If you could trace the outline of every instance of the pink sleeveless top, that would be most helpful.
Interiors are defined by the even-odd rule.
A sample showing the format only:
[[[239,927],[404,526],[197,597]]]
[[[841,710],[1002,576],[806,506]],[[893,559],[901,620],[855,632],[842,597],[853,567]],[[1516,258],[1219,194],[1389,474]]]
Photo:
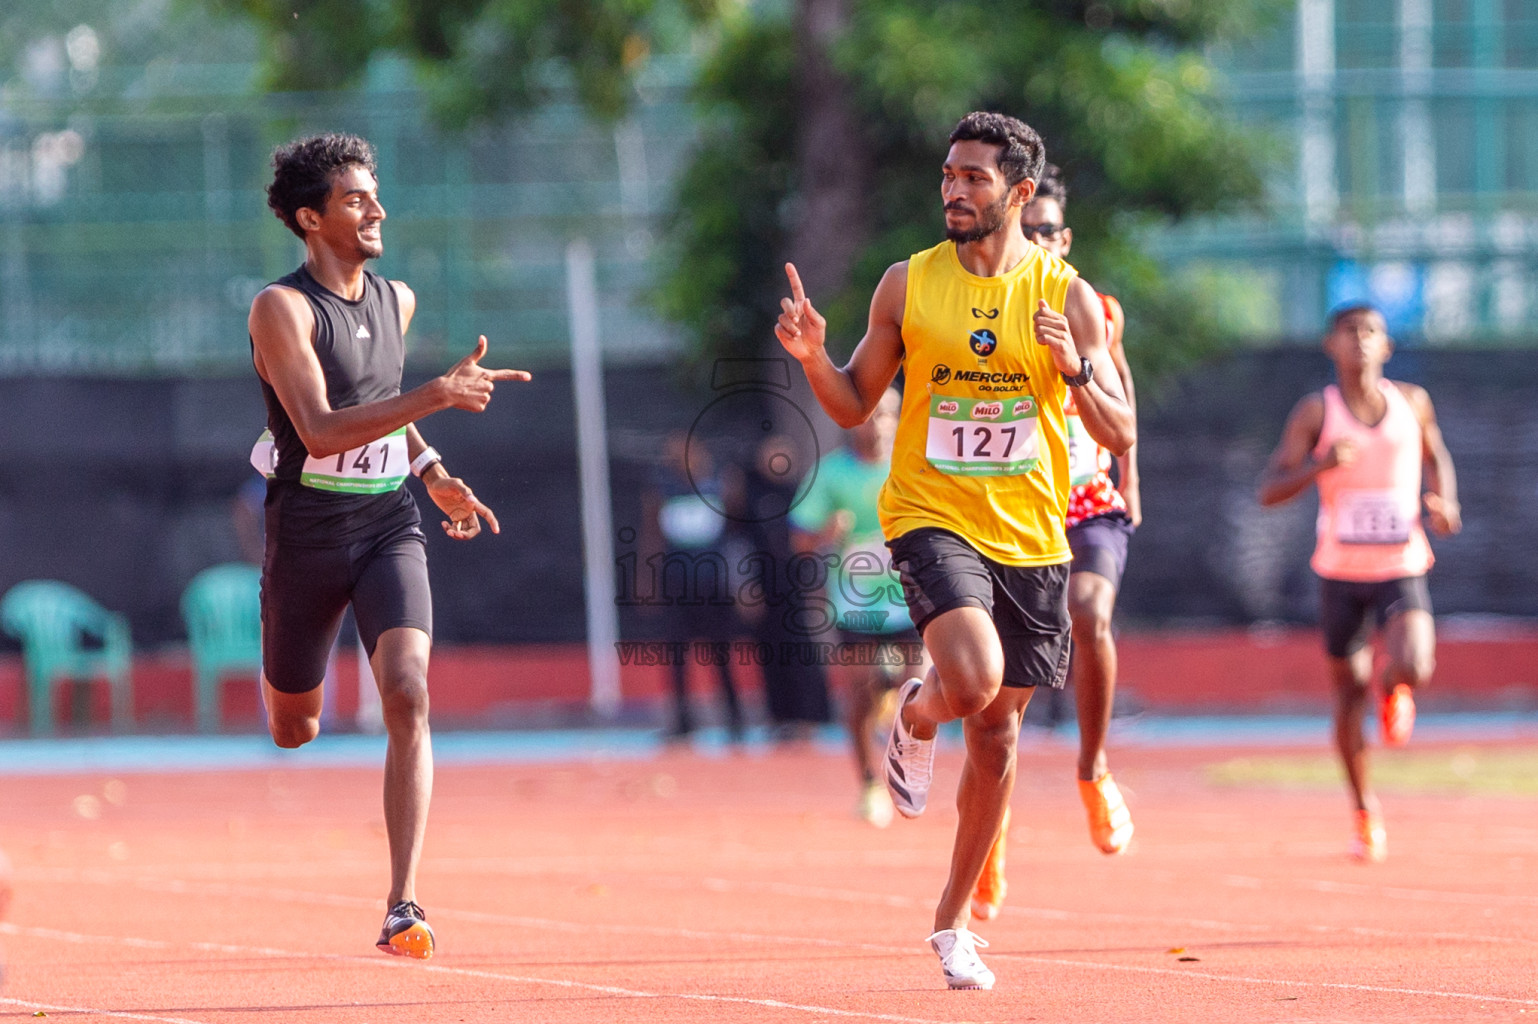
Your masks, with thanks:
[[[1324,420],[1313,457],[1322,458],[1337,439],[1350,438],[1356,442],[1358,455],[1354,465],[1327,470],[1316,478],[1320,498],[1316,548],[1310,564],[1320,577],[1350,582],[1376,582],[1422,575],[1428,571],[1434,560],[1420,517],[1423,451],[1421,427],[1412,406],[1394,383],[1381,379],[1377,386],[1386,399],[1386,411],[1378,424],[1369,428],[1350,412],[1337,386],[1324,388]]]

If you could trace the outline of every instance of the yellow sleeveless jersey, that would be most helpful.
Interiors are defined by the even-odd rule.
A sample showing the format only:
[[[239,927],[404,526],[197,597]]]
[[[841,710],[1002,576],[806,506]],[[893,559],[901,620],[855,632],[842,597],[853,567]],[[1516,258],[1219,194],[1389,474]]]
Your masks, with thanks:
[[[910,257],[903,324],[905,388],[890,474],[880,496],[879,515],[888,540],[922,527],[939,527],[960,535],[991,560],[1007,565],[1038,566],[1068,562],[1072,556],[1064,533],[1070,478],[1064,402],[1067,388],[1046,346],[1036,343],[1032,317],[1041,298],[1061,313],[1075,269],[1034,244],[1022,262],[1000,277],[978,277],[963,268],[950,241]]]

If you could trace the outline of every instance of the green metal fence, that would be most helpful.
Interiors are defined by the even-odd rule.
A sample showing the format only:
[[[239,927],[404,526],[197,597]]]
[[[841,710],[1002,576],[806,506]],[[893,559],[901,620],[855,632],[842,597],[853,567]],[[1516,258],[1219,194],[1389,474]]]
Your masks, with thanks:
[[[1315,339],[1326,308],[1345,299],[1369,297],[1389,310],[1391,325],[1403,342],[1439,344],[1530,345],[1538,342],[1533,323],[1538,307],[1538,0],[1299,0],[1290,17],[1265,37],[1214,54],[1239,117],[1270,128],[1284,150],[1272,182],[1273,208],[1266,217],[1204,219],[1160,235],[1160,246],[1172,260],[1227,282],[1236,328],[1260,342]]]
[[[597,124],[560,98],[527,118],[465,137],[436,133],[404,66],[377,61],[365,87],[347,94],[262,96],[252,66],[160,62],[129,70],[104,69],[87,99],[28,99],[0,92],[0,373],[221,374],[247,365],[246,312],[255,290],[299,263],[300,246],[263,205],[269,153],[276,144],[311,130],[342,129],[364,133],[379,146],[382,198],[389,212],[382,272],[408,281],[420,296],[412,352],[427,362],[458,356],[484,331],[500,358],[535,365],[565,360],[566,333],[563,252],[570,237],[587,236],[597,252],[604,343],[610,360],[669,358],[681,346],[678,334],[649,314],[645,297],[658,223],[696,128],[686,94],[693,69],[685,58],[656,58],[648,68],[635,116],[620,125]],[[1234,111],[1281,143],[1267,215],[1203,219],[1160,231],[1154,248],[1222,294],[1233,332],[1263,343],[1314,338],[1326,307],[1343,298],[1370,296],[1389,309],[1396,334],[1407,343],[1528,345],[1538,340],[1531,325],[1538,306],[1538,0],[1298,0],[1290,17],[1264,36],[1213,53]]]
[[[657,60],[641,84],[642,104],[618,126],[595,123],[570,102],[554,102],[507,126],[452,138],[436,132],[404,69],[385,64],[354,94],[258,96],[252,68],[176,65],[138,90],[96,90],[119,98],[90,102],[0,100],[0,373],[217,373],[247,365],[246,313],[256,290],[300,263],[303,248],[264,205],[271,150],[281,142],[312,131],[348,130],[370,137],[379,151],[381,197],[388,213],[380,272],[409,282],[420,300],[409,344],[414,356],[430,361],[456,357],[485,332],[502,361],[536,364],[564,359],[566,323],[563,263],[566,242],[579,234],[590,239],[597,254],[603,330],[614,359],[653,359],[675,350],[678,339],[647,313],[644,292],[657,222],[679,163],[693,139],[686,64]]]

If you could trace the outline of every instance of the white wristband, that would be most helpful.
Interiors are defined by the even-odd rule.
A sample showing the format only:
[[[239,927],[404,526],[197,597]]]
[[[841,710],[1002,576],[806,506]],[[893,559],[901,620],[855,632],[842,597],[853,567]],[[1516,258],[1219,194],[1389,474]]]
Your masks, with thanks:
[[[410,468],[412,475],[420,478],[427,468],[436,463],[441,463],[442,459],[436,449],[430,446],[422,451],[411,463]]]

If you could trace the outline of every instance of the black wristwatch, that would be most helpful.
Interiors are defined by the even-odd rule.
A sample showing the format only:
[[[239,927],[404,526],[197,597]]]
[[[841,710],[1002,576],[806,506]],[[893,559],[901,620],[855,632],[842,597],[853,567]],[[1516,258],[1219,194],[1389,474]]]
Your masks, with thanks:
[[[1071,376],[1065,373],[1062,374],[1064,380],[1067,385],[1074,388],[1080,388],[1086,386],[1093,378],[1093,364],[1086,358],[1081,356],[1081,369],[1079,375]]]

